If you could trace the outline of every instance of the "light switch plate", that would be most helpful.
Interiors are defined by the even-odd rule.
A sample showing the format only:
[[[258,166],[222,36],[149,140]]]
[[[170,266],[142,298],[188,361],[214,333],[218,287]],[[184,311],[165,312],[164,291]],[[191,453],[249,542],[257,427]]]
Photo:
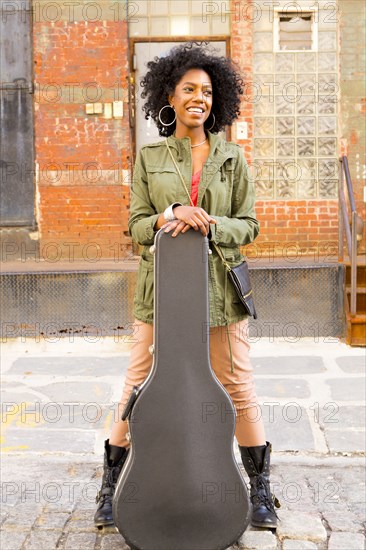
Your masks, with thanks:
[[[246,122],[237,122],[236,125],[236,136],[237,140],[244,140],[248,139],[248,123]]]

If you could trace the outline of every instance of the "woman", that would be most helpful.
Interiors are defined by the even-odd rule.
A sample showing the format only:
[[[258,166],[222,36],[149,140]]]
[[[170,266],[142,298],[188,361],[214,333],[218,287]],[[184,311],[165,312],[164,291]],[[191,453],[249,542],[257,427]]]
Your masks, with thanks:
[[[131,195],[130,233],[135,241],[144,246],[138,276],[134,305],[136,342],[133,347],[120,407],[122,413],[133,386],[142,384],[150,370],[153,361],[148,349],[153,340],[153,258],[149,248],[153,244],[155,232],[162,228],[174,237],[189,230],[201,231],[211,242],[212,253],[209,262],[210,322],[210,359],[213,370],[230,395],[237,411],[236,435],[243,463],[250,480],[253,509],[251,522],[254,526],[276,528],[276,517],[269,485],[270,444],[266,442],[264,429],[255,393],[247,336],[247,316],[227,278],[225,268],[214,244],[219,246],[229,264],[236,265],[243,260],[238,247],[254,241],[260,228],[254,213],[254,190],[242,152],[238,145],[226,142],[216,134],[234,121],[240,112],[240,98],[243,82],[230,60],[212,55],[201,47],[190,43],[175,48],[166,56],[148,63],[148,71],[143,81],[146,118],[152,117],[165,140],[142,147],[136,160]],[[126,422],[119,421],[114,424],[110,439],[105,442],[104,471],[101,490],[97,498],[99,505],[95,515],[95,524],[99,527],[113,524],[111,505],[116,482],[128,452],[128,427]],[[186,190],[178,174],[176,165],[187,183]]]

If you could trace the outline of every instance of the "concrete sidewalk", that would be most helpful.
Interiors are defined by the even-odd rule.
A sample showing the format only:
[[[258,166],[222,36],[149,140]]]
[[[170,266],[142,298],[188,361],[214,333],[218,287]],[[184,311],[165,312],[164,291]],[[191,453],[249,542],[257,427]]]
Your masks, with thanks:
[[[56,341],[10,340],[2,344],[2,529],[1,548],[5,550],[32,549],[128,549],[116,531],[97,532],[93,525],[96,493],[100,485],[103,442],[109,434],[128,364],[129,347],[128,336],[115,342],[113,338],[75,338],[70,336]],[[273,488],[282,505],[278,532],[248,529],[236,549],[293,550],[301,549],[364,550],[365,488],[365,349],[348,347],[334,339],[262,339],[252,342],[252,359],[268,438],[273,444]]]

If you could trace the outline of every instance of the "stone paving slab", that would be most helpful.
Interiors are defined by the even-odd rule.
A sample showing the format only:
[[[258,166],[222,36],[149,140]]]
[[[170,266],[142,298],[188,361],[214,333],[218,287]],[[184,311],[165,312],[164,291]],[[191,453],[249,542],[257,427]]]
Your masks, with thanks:
[[[93,382],[89,381],[77,382],[66,381],[44,385],[46,386],[35,386],[35,389],[46,396],[51,402],[62,402],[66,401],[70,402],[97,403],[107,403],[111,400],[112,394],[111,388],[108,384],[101,382]]]
[[[310,514],[298,512],[296,515],[290,514],[286,511],[279,511],[278,514],[280,519],[277,530],[277,536],[282,540],[287,538],[292,539],[308,540],[315,542],[324,543],[327,539],[327,532],[320,518]]]
[[[258,378],[256,381],[256,390],[258,395],[285,399],[290,399],[309,398],[311,394],[309,386],[307,381],[299,378],[295,380],[287,378],[279,379],[266,379]]]
[[[337,404],[333,404],[329,403],[327,408],[320,408],[319,421],[326,429],[334,430],[332,429],[339,430],[350,429],[354,428],[365,429],[366,410],[366,406],[342,406],[338,407]]]
[[[365,550],[365,539],[364,535],[356,533],[348,532],[336,533],[332,533],[329,540],[328,550]]]
[[[353,401],[351,402],[360,401],[365,402],[365,382],[364,377],[357,377],[353,378],[330,379],[326,380],[327,385],[330,387],[332,399],[336,401]]]
[[[270,406],[266,406],[262,408],[267,440],[271,441],[273,448],[279,451],[298,451],[305,450],[310,451],[315,450],[315,443],[313,433],[306,410],[295,402],[290,403],[285,406],[280,406],[273,401]]]
[[[37,394],[35,394],[32,388],[29,388],[23,384],[10,384],[3,380],[2,382],[1,399],[1,404],[9,404],[9,409],[2,409],[3,414],[7,410],[11,411],[10,404],[28,403],[32,403],[36,401],[39,397],[37,399]]]
[[[253,357],[251,361],[254,369],[255,375],[305,375],[324,372],[326,371],[323,358],[319,356],[310,355],[312,356],[282,356],[260,357]]]
[[[277,550],[277,538],[271,531],[267,530],[252,530],[248,529],[241,537],[237,546],[239,550]]]
[[[316,550],[318,549],[318,545],[310,541],[300,540],[285,539],[282,546],[283,550]]]
[[[86,403],[110,403],[112,396],[112,390],[110,385],[99,381],[90,381],[87,379],[80,381],[72,381],[66,380],[49,384],[41,385],[35,381],[28,380],[28,384],[32,384],[32,388],[19,382],[11,382],[3,381],[2,386],[2,390],[4,393],[3,402],[15,402],[17,403],[31,401],[29,402],[37,401],[57,403],[67,402]],[[31,397],[29,399],[23,394]]]
[[[78,532],[82,531],[89,532],[95,532],[95,527],[93,521],[93,517],[94,513],[89,510],[82,510],[80,509],[73,512],[67,525],[66,528],[69,531]]]
[[[366,437],[365,430],[357,430],[352,428],[347,430],[339,430],[329,429],[325,430],[325,435],[330,451],[346,451],[352,448],[354,452],[364,452],[366,447]]]
[[[2,399],[2,422],[8,424],[7,429],[31,428],[36,439],[37,437],[37,430],[50,429],[73,430],[77,429],[88,430],[94,430],[105,429],[112,424],[113,420],[117,418],[117,403],[111,403],[108,405],[103,405],[93,402],[88,403],[76,402],[44,402],[35,400],[33,395],[31,400],[27,399],[23,399],[21,394],[17,401],[11,401],[7,399]]]
[[[33,451],[41,453],[46,452],[88,453],[93,452],[95,445],[95,433],[91,431],[90,432],[73,430],[62,431],[49,429],[38,429],[37,431],[28,429],[7,429],[6,434],[6,445],[5,450],[16,451]]]
[[[66,550],[83,550],[91,548],[94,548],[96,540],[96,533],[70,533],[67,537],[65,543],[63,547]]]
[[[95,473],[95,468],[101,465],[101,457],[92,456],[84,457],[73,457],[71,458],[66,455],[60,455],[56,456],[44,454],[45,455],[23,455],[19,453],[10,455],[3,455],[1,459],[2,474],[1,476],[2,482],[16,482],[18,487],[20,481],[31,482],[40,480],[44,483],[62,481],[79,482],[77,483],[88,481]],[[18,474],[14,477],[14,471]]]
[[[57,544],[61,536],[61,533],[57,531],[35,530],[31,532],[24,545],[24,550],[53,550],[57,548]]]
[[[2,531],[0,533],[0,548],[3,550],[20,550],[23,546],[23,544],[28,536],[27,532]]]
[[[103,536],[102,535],[101,544],[101,550],[129,550],[129,548],[121,536],[122,535],[116,534],[108,534]]]
[[[8,515],[4,522],[2,527],[5,529],[9,529],[23,531],[29,531],[38,519],[39,511],[33,509],[28,507],[24,507],[24,509],[15,508],[14,512]],[[4,502],[4,492],[2,495],[2,502]]]
[[[35,528],[46,530],[50,529],[51,530],[63,530],[66,523],[69,519],[69,513],[65,512],[52,512],[48,513],[44,510],[43,513],[39,515],[35,524]]]
[[[324,512],[324,518],[332,532],[344,531],[349,532],[360,532],[364,531],[365,527],[365,520],[364,522],[359,518],[353,514],[345,510],[341,512]]]
[[[362,374],[365,372],[366,360],[366,355],[365,351],[362,355],[349,357],[337,357],[335,360],[338,365],[342,370],[343,372],[348,373],[358,373]]]
[[[61,373],[65,377],[74,376],[72,377],[83,376],[92,377],[113,376],[118,376],[127,370],[129,360],[128,356],[113,357],[83,356],[75,357],[55,356],[53,357],[37,357],[20,358],[15,360],[8,371],[9,375],[43,375],[46,373],[50,376],[54,375],[59,377]]]

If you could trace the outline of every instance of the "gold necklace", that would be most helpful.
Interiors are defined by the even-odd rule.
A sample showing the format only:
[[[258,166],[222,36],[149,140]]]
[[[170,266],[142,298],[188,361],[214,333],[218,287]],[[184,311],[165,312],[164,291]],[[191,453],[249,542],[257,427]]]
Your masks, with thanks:
[[[199,146],[203,144],[207,141],[207,137],[203,142],[200,143],[195,145],[191,145],[191,148],[194,148]]]

